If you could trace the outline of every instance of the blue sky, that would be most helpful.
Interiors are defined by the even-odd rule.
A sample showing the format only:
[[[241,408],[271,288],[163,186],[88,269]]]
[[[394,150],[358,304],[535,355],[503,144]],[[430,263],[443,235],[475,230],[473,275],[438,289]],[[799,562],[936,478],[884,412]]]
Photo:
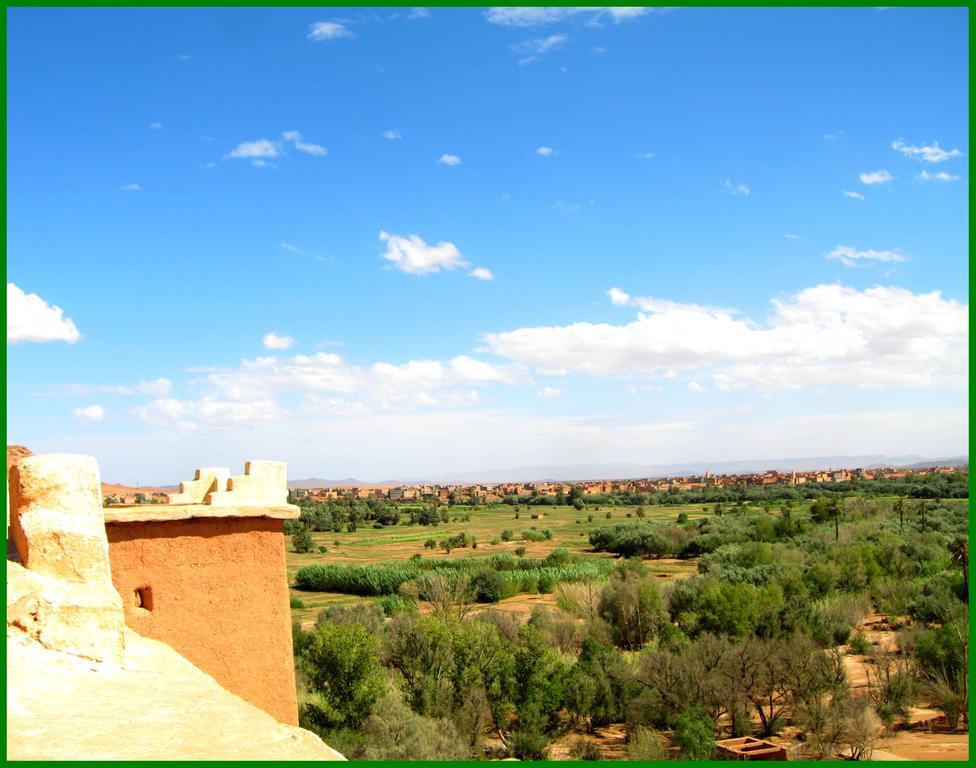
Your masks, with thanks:
[[[170,483],[197,466],[238,465],[246,458],[285,459],[292,475],[384,479],[536,464],[636,461],[649,463],[869,453],[951,455],[967,452],[968,19],[966,9],[678,9],[668,12],[577,9],[12,9],[8,9],[8,440],[39,450],[93,453],[108,480]]]

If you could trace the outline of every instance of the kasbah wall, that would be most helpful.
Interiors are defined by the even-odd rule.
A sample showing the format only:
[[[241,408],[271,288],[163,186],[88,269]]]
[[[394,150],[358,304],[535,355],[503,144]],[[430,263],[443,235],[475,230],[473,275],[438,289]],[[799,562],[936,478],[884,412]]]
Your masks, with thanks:
[[[230,476],[228,469],[197,469],[194,480],[184,481],[168,505],[110,506],[105,511],[112,581],[122,598],[126,624],[144,636],[165,642],[219,682],[222,686],[285,723],[298,724],[298,718],[282,520],[298,516],[298,509],[287,504],[286,466],[281,462],[247,461],[244,475]]]

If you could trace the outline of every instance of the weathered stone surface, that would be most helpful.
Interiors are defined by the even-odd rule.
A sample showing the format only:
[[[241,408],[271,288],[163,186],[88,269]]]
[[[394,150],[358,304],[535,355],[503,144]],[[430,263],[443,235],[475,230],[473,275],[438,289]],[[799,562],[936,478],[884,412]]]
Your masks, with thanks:
[[[198,760],[343,760],[341,756],[309,731],[280,723],[226,690],[163,643],[146,639],[127,629],[124,663],[114,667],[93,663],[46,649],[22,635],[7,636],[7,760]]]
[[[230,472],[229,468],[197,468],[193,480],[181,481],[178,493],[169,494],[169,504],[195,504],[208,503],[210,492],[226,491]]]
[[[294,505],[264,506],[216,506],[205,504],[172,505],[168,504],[144,504],[140,505],[110,505],[104,509],[105,523],[144,522],[155,522],[197,519],[243,518],[297,519],[300,515],[300,509]]]
[[[35,641],[46,648],[93,660],[120,663],[122,659],[124,640],[124,617],[120,596],[111,583],[82,583],[62,580],[30,571],[19,564],[7,561],[7,624],[8,636],[20,634]]]
[[[238,505],[275,506],[286,504],[288,495],[287,482],[287,471],[285,462],[269,461],[247,461],[245,465],[245,474],[231,476],[227,483],[227,491],[210,493],[210,504],[216,506]]]
[[[94,457],[69,454],[46,454],[23,458],[10,469],[10,500],[11,508],[10,535],[25,566],[32,571],[72,581],[90,581],[110,583],[109,558],[105,535],[98,467]]]

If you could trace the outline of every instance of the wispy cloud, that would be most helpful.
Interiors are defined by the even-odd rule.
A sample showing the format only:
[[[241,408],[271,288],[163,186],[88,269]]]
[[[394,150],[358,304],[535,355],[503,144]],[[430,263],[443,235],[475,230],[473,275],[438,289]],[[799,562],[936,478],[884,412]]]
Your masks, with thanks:
[[[285,131],[282,135],[284,139],[292,143],[296,149],[304,153],[315,156],[323,156],[327,155],[327,150],[322,146],[316,144],[303,142],[302,135],[298,130]]]
[[[554,149],[550,147],[546,146],[539,146],[535,151],[536,154],[543,157],[550,157],[556,154]]]
[[[489,23],[513,27],[529,27],[561,22],[580,16],[589,23],[597,23],[606,18],[617,23],[655,12],[662,12],[666,10],[643,7],[492,7],[485,11],[485,17]]]
[[[444,153],[438,160],[437,164],[453,167],[461,165],[462,161],[458,155]]]
[[[544,386],[535,393],[541,399],[554,399],[558,398],[562,395],[562,391],[560,388],[549,386]]]
[[[959,149],[945,150],[940,147],[938,142],[936,141],[929,145],[914,146],[905,144],[903,140],[898,139],[892,142],[892,148],[909,158],[930,163],[940,163],[953,158],[962,156],[963,154]]]
[[[883,184],[891,182],[895,177],[886,170],[882,170],[858,173],[858,177],[863,184],[868,185],[872,185]]]
[[[39,342],[62,341],[72,344],[79,340],[81,335],[73,321],[65,316],[61,307],[49,304],[36,294],[26,293],[12,282],[7,282],[7,344],[18,344],[28,342]]]
[[[555,34],[547,37],[528,40],[511,46],[512,51],[524,57],[517,62],[521,65],[532,63],[552,50],[561,46],[568,40],[568,35],[564,34]]]
[[[149,124],[150,128],[154,130],[161,130],[163,126],[162,127],[162,123],[157,121],[154,121]]]
[[[482,281],[490,281],[494,279],[494,275],[489,269],[482,267],[476,267],[469,272],[469,276]]]
[[[722,183],[722,188],[729,194],[741,196],[748,196],[750,193],[750,188],[747,184],[739,182],[733,182],[731,179],[727,178]]]
[[[858,250],[849,246],[838,246],[825,255],[826,259],[838,261],[844,266],[850,268],[869,265],[871,263],[897,263],[905,261],[905,256],[897,249],[880,251],[871,249],[865,250]]]
[[[789,240],[795,240],[802,239],[800,235],[790,233],[786,233],[783,237]]]
[[[262,343],[265,349],[274,350],[286,350],[291,348],[296,342],[293,337],[285,335],[280,335],[274,332],[268,332],[262,339]]]
[[[864,195],[858,192],[854,191],[843,191],[841,194],[846,197],[860,201],[864,202],[865,198]]]
[[[317,42],[336,40],[346,38],[351,38],[355,36],[344,24],[337,22],[314,22],[310,27],[308,38]]]
[[[656,153],[647,151],[645,152],[640,152],[635,154],[636,159],[648,160],[652,159],[656,157]]]
[[[829,141],[834,141],[839,139],[844,136],[844,131],[836,130],[838,131],[831,131],[824,134],[823,135],[824,140]]]
[[[382,135],[385,139],[393,141],[401,139],[401,135],[400,131],[392,129],[384,131]]]
[[[916,176],[916,179],[923,181],[951,182],[957,180],[961,177],[943,171],[932,173],[924,170]]]
[[[407,20],[414,20],[426,18],[430,17],[430,12],[428,8],[424,7],[414,7],[407,16]]]
[[[140,191],[142,188],[140,184],[136,183],[128,183],[121,186],[122,191]]]

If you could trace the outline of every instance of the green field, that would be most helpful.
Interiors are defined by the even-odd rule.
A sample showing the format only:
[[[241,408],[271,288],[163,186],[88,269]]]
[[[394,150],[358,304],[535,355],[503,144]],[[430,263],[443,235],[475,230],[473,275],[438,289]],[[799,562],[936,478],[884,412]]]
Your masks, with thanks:
[[[571,506],[519,506],[517,520],[515,507],[504,503],[480,507],[454,506],[448,511],[452,521],[433,526],[399,524],[375,529],[370,522],[362,523],[355,532],[313,532],[315,550],[309,553],[295,553],[290,537],[286,537],[287,567],[291,595],[302,600],[306,607],[293,609],[293,618],[307,624],[326,606],[361,602],[373,599],[355,595],[311,592],[295,588],[295,575],[300,567],[318,563],[368,564],[408,559],[417,553],[426,558],[449,558],[485,556],[501,552],[514,552],[523,546],[527,557],[544,558],[554,549],[562,547],[581,557],[608,558],[611,554],[592,552],[589,542],[589,532],[595,529],[638,519],[636,506],[589,506],[580,512]],[[714,509],[698,504],[678,505],[644,505],[644,519],[674,523],[682,512],[691,520],[712,514]],[[423,545],[430,539],[441,541],[460,533],[476,537],[477,548],[455,548],[448,554],[442,548],[428,549]],[[648,562],[652,570],[664,577],[687,574],[694,571],[694,563],[664,560]],[[522,531],[552,531],[551,539],[536,542],[522,540]],[[511,541],[500,541],[504,530],[510,530],[514,536]],[[798,506],[793,513],[803,516],[808,505]],[[400,508],[403,513],[417,505],[404,504]],[[321,545],[327,549],[324,553],[317,551]],[[454,521],[467,516],[471,519]]]

